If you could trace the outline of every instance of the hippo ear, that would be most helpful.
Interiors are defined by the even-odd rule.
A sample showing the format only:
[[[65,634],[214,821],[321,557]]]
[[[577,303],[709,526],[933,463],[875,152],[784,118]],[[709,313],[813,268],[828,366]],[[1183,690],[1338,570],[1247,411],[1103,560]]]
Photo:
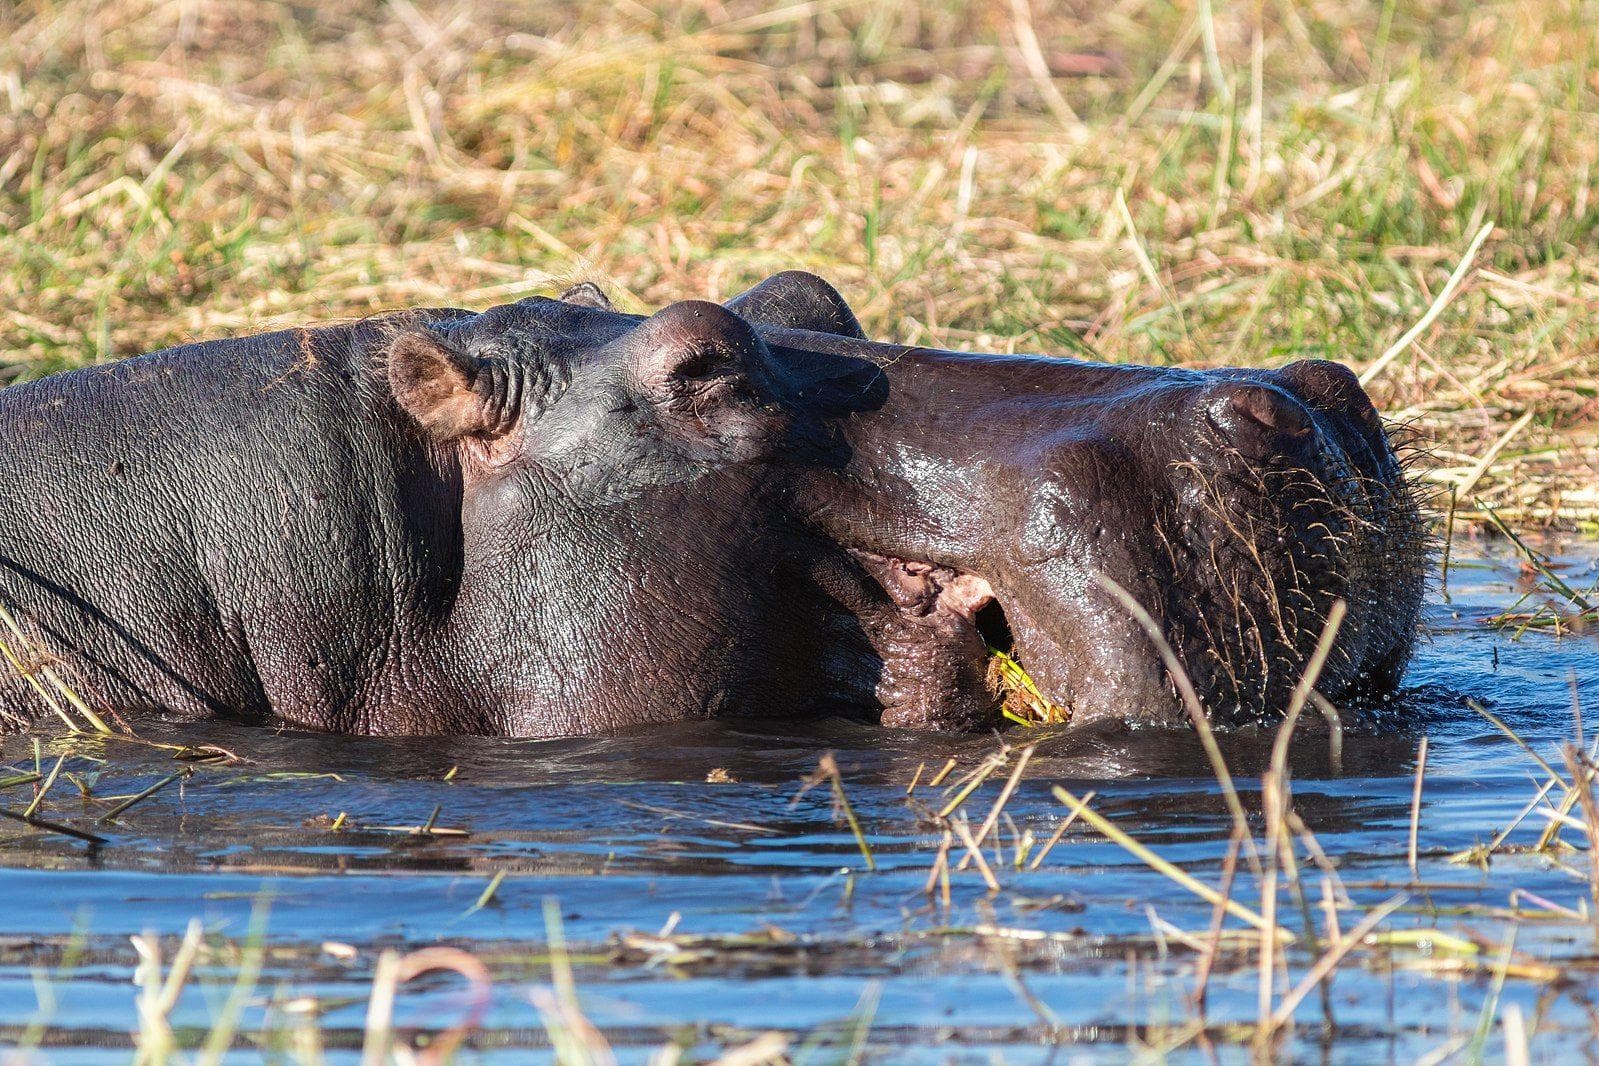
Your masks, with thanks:
[[[816,275],[804,271],[792,270],[776,274],[727,302],[726,307],[747,321],[776,327],[826,333],[860,339],[867,339],[852,310],[834,287]]]
[[[477,359],[456,349],[434,332],[422,330],[398,334],[388,351],[388,377],[393,394],[398,403],[434,440],[445,441],[494,433],[499,428],[498,405],[493,402],[492,382]]]
[[[559,299],[563,302],[579,306],[615,312],[615,307],[602,289],[593,282],[585,281],[572,286],[561,293]]]

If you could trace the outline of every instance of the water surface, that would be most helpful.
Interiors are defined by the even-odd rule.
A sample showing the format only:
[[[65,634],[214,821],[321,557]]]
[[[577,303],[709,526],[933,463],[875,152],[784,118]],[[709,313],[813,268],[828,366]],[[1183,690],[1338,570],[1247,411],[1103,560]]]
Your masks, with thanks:
[[[694,724],[610,737],[541,741],[399,741],[143,722],[140,736],[165,745],[216,745],[243,757],[226,764],[175,761],[171,749],[116,742],[78,748],[65,765],[91,798],[62,776],[39,809],[44,818],[105,838],[97,844],[4,821],[0,833],[0,1043],[49,1062],[126,1062],[136,1028],[133,934],[156,933],[167,958],[192,920],[202,921],[210,948],[171,1015],[181,1039],[196,1045],[223,1015],[253,922],[264,931],[261,978],[243,991],[233,1058],[273,1058],[311,1005],[329,1059],[357,1061],[373,968],[383,950],[458,945],[486,962],[494,984],[467,1062],[549,1055],[550,1034],[530,996],[549,989],[551,921],[569,946],[581,1008],[622,1061],[642,1061],[668,1043],[705,1057],[777,1029],[806,1062],[868,1056],[948,1061],[1121,1061],[1139,1047],[1199,1061],[1247,1059],[1234,1024],[1255,1021],[1260,980],[1255,951],[1219,953],[1201,1025],[1191,1000],[1201,959],[1179,932],[1205,940],[1213,908],[1081,823],[1072,826],[1036,870],[1014,868],[1018,842],[1030,834],[1029,864],[1066,813],[1050,786],[1095,793],[1094,809],[1207,884],[1220,884],[1232,821],[1203,753],[1191,736],[1159,732],[1007,732],[1003,743],[1038,745],[985,850],[999,893],[970,865],[951,874],[948,905],[924,892],[944,834],[934,814],[954,795],[947,789],[1001,748],[996,736],[949,739],[832,723],[789,730]],[[1297,1058],[1358,1063],[1500,1056],[1504,1015],[1520,1011],[1539,1062],[1595,1055],[1594,925],[1555,909],[1587,907],[1585,852],[1556,861],[1526,850],[1546,823],[1532,815],[1484,869],[1448,857],[1490,839],[1525,807],[1547,775],[1466,702],[1480,699],[1551,763],[1574,732],[1573,699],[1592,709],[1589,733],[1599,732],[1599,639],[1488,625],[1532,586],[1507,550],[1460,544],[1446,597],[1434,594],[1405,698],[1376,735],[1347,737],[1336,765],[1324,731],[1306,730],[1291,761],[1297,811],[1337,872],[1325,879],[1346,931],[1372,906],[1403,892],[1408,902],[1381,927],[1435,929],[1478,945],[1479,954],[1451,963],[1448,939],[1354,954],[1324,995],[1307,996],[1280,1050]],[[461,979],[439,974],[407,984],[395,1009],[402,1024],[441,1027],[472,1006]],[[1224,741],[1243,801],[1253,813],[1272,737],[1235,734]],[[851,807],[870,838],[871,871],[826,785],[800,792],[826,750],[835,752]],[[1560,547],[1561,574],[1580,589],[1599,581],[1599,544]],[[1407,861],[1418,741],[1429,738],[1414,885]],[[1016,753],[963,804],[974,830],[990,814]],[[1302,846],[1309,917],[1320,927],[1324,875]],[[109,797],[130,796],[184,768],[192,770],[108,822]],[[1299,981],[1316,952],[1292,947],[1273,997]],[[6,742],[12,770],[33,769],[32,736]],[[1302,930],[1308,914],[1289,891],[1280,895],[1283,925]],[[1244,868],[1234,894],[1259,909],[1262,889]],[[32,799],[25,784],[0,795],[16,811]],[[924,784],[953,757],[957,766],[941,788]],[[1518,902],[1541,912],[1514,922],[1506,910]],[[41,731],[46,771],[59,743]],[[1494,961],[1517,962],[1498,989]]]

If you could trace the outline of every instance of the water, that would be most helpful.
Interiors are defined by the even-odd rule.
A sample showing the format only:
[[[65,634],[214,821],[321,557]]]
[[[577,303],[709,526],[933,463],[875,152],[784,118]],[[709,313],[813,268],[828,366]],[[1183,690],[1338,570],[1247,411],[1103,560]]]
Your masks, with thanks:
[[[232,1059],[272,1059],[310,1025],[333,1061],[358,1061],[374,966],[384,950],[458,945],[484,961],[493,980],[467,1062],[549,1056],[550,1033],[530,996],[548,993],[551,923],[566,940],[582,1010],[622,1061],[642,1061],[668,1043],[707,1057],[777,1029],[802,1061],[841,1061],[858,1045],[870,1057],[936,1061],[1122,1061],[1138,1047],[1203,1061],[1247,1059],[1233,1024],[1257,1018],[1258,954],[1223,946],[1210,978],[1203,1026],[1190,1002],[1213,909],[1082,824],[1074,825],[1035,872],[1012,868],[1018,832],[1048,839],[1065,812],[1049,786],[1096,793],[1093,808],[1209,885],[1220,884],[1231,821],[1203,754],[1191,737],[1154,732],[1007,734],[1039,745],[986,853],[1002,891],[990,894],[976,868],[953,872],[948,910],[923,893],[943,836],[930,814],[947,800],[945,788],[905,787],[957,758],[954,781],[998,748],[996,738],[932,738],[836,724],[780,732],[694,724],[614,737],[545,741],[396,741],[141,723],[140,735],[159,744],[214,744],[247,757],[229,765],[174,762],[171,750],[114,743],[65,763],[96,797],[133,794],[188,765],[194,769],[110,822],[63,777],[40,808],[43,817],[105,837],[101,845],[0,821],[0,1041],[26,1061],[126,1062],[136,1028],[133,934],[157,933],[166,960],[193,918],[202,921],[208,947],[170,1016],[181,1041],[196,1047],[225,1015],[254,920],[264,930],[260,980],[240,989]],[[1586,853],[1569,853],[1566,869],[1526,850],[1545,823],[1531,816],[1485,870],[1446,857],[1492,838],[1530,801],[1544,775],[1530,758],[1465,704],[1481,699],[1551,762],[1573,730],[1573,684],[1585,706],[1599,709],[1599,638],[1528,631],[1517,639],[1484,623],[1528,588],[1509,554],[1459,545],[1449,603],[1435,595],[1404,705],[1407,726],[1347,739],[1338,773],[1323,735],[1305,735],[1292,761],[1297,808],[1354,903],[1338,913],[1345,931],[1370,907],[1405,891],[1409,901],[1383,929],[1434,929],[1480,946],[1467,971],[1450,973],[1450,939],[1354,953],[1323,997],[1308,995],[1278,1051],[1299,1059],[1367,1063],[1451,1054],[1500,1056],[1505,1014],[1520,1010],[1537,1062],[1599,1054],[1592,1003],[1595,936],[1591,923],[1548,910],[1516,923],[1507,915],[1517,889],[1567,909],[1584,906]],[[441,1029],[475,1006],[461,977],[434,973],[406,984],[394,1008],[400,1025]],[[851,805],[871,836],[871,873],[826,784],[798,795],[826,749],[835,751]],[[1268,764],[1271,737],[1228,736],[1226,748],[1246,808],[1259,811],[1257,774]],[[1407,864],[1417,741],[1431,742],[1419,823],[1419,887]],[[1599,578],[1599,544],[1562,547],[1567,581],[1584,588]],[[975,828],[992,808],[1009,768],[991,777],[965,804]],[[1314,951],[1291,947],[1275,998],[1303,977]],[[1321,919],[1321,874],[1300,849],[1316,923]],[[1234,895],[1253,909],[1262,904],[1255,875],[1241,869]],[[12,767],[32,770],[31,737],[6,744]],[[1512,932],[1515,966],[1497,993],[1493,971]],[[1304,927],[1297,902],[1282,894],[1283,924]],[[3,794],[12,811],[30,801],[23,785]],[[504,873],[487,905],[475,906],[495,875]],[[464,835],[404,831],[425,824]]]

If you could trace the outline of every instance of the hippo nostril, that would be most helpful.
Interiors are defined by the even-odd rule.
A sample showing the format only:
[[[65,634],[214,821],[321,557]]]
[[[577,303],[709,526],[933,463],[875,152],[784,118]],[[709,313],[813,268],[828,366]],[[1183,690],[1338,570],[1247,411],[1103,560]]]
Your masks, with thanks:
[[[1235,411],[1271,430],[1291,436],[1302,436],[1309,433],[1312,427],[1305,411],[1295,402],[1283,394],[1268,388],[1253,386],[1245,386],[1234,392],[1229,401]]]
[[[1252,458],[1263,458],[1271,454],[1307,444],[1314,434],[1314,424],[1308,411],[1292,397],[1278,389],[1253,383],[1229,383],[1209,404],[1207,414],[1213,424],[1242,452]]]
[[[1313,359],[1296,361],[1278,370],[1275,375],[1285,382],[1293,393],[1315,408],[1344,414],[1368,430],[1380,429],[1381,419],[1373,403],[1354,372],[1341,364],[1326,360]]]

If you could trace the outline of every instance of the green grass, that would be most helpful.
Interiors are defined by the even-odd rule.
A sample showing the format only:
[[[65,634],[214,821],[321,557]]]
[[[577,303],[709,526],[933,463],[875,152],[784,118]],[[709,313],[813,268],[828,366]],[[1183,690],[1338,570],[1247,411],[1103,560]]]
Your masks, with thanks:
[[[1599,188],[1599,3],[1214,3],[1207,23],[1186,6],[1144,1],[1069,12],[1013,3],[880,5],[855,2],[607,4],[199,2],[34,0],[0,11],[0,353],[13,379],[195,338],[421,304],[492,305],[579,276],[602,278],[635,309],[692,296],[722,298],[781,268],[807,267],[837,282],[874,335],[911,342],[1071,353],[1082,335],[1110,360],[1274,365],[1312,355],[1367,366],[1423,314],[1483,223],[1496,225],[1452,304],[1371,385],[1387,412],[1426,431],[1436,481],[1458,485],[1519,415],[1534,412],[1462,501],[1525,523],[1599,518]]]

